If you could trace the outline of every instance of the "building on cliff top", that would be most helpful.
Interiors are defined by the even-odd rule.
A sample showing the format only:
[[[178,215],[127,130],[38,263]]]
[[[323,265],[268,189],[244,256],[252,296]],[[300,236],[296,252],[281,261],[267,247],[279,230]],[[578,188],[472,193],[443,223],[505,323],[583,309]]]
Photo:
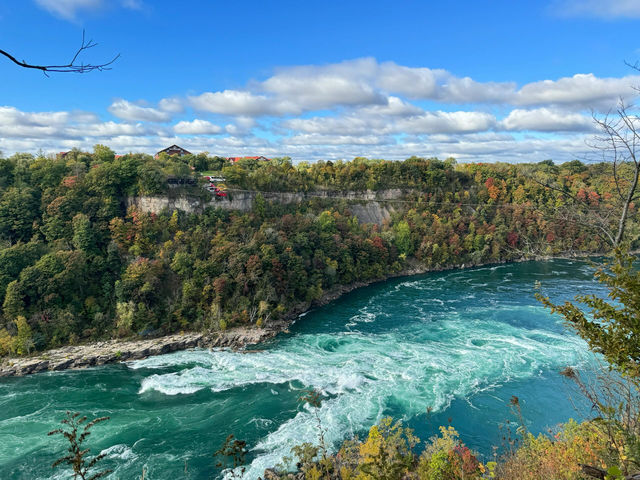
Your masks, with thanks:
[[[174,144],[156,153],[155,158],[158,158],[160,154],[164,153],[170,156],[174,155],[181,156],[185,155],[189,155],[192,153],[179,146]]]

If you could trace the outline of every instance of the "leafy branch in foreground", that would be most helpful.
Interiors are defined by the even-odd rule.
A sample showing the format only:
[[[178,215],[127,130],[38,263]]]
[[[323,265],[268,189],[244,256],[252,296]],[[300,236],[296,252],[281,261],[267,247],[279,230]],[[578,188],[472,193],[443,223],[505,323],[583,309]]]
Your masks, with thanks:
[[[300,397],[299,400],[306,403],[313,408],[313,412],[316,422],[316,426],[318,434],[319,448],[320,452],[322,455],[323,464],[326,464],[328,454],[328,450],[325,438],[326,430],[322,424],[319,412],[321,405],[322,398],[320,392],[317,390],[312,389]]]
[[[568,301],[563,304],[554,304],[549,298],[537,293],[535,297],[554,313],[556,312],[563,316],[569,326],[573,328],[577,334],[587,341],[591,350],[604,356],[608,363],[630,379],[640,380],[640,272],[634,268],[635,257],[622,250],[616,250],[615,259],[597,270],[595,276],[599,282],[607,286],[609,290],[608,296],[612,303],[593,294],[576,296],[574,300],[587,306],[590,310],[589,316],[578,306]]]
[[[640,273],[634,266],[635,257],[623,249],[616,249],[614,259],[606,263],[595,272],[595,278],[608,288],[607,300],[596,295],[579,295],[574,298],[580,305],[567,301],[563,304],[554,304],[549,298],[537,293],[536,298],[552,311],[561,314],[567,323],[581,337],[586,340],[591,350],[602,355],[614,372],[596,374],[598,386],[591,386],[578,376],[574,369],[566,368],[561,374],[575,382],[584,396],[592,404],[592,409],[597,415],[589,424],[598,436],[605,440],[600,461],[609,466],[608,470],[581,462],[582,472],[594,478],[609,479],[640,478],[640,473],[629,473],[640,468],[640,419],[638,411],[638,401],[640,393]],[[583,311],[585,305],[589,312]]]
[[[215,465],[219,468],[222,468],[228,475],[231,478],[242,478],[246,470],[244,466],[247,452],[245,441],[234,439],[234,434],[229,434],[221,448],[214,453],[214,457],[219,457],[222,459]]]
[[[98,423],[108,420],[110,417],[103,417],[97,418],[85,424],[87,417],[85,416],[80,417],[80,413],[74,413],[66,411],[67,418],[60,421],[65,427],[54,430],[48,433],[48,435],[62,434],[69,442],[68,455],[60,458],[51,465],[54,468],[62,464],[66,464],[72,467],[74,480],[96,480],[105,476],[113,471],[109,469],[94,473],[92,471],[97,463],[105,457],[105,454],[100,454],[89,460],[87,456],[89,449],[83,449],[83,443],[90,434],[90,429]]]

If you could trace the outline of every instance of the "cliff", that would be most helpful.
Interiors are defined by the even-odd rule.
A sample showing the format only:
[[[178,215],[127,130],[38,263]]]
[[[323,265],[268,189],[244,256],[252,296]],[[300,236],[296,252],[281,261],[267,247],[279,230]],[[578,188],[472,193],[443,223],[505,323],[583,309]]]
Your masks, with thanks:
[[[381,224],[388,219],[395,210],[391,203],[395,200],[402,199],[404,192],[398,188],[389,190],[356,192],[352,191],[277,192],[261,192],[262,196],[268,201],[284,204],[298,203],[315,198],[347,200],[353,204],[349,208],[360,223],[370,223]],[[234,190],[228,190],[228,197],[219,197],[211,196],[211,200],[203,200],[194,196],[183,195],[171,196],[148,196],[128,197],[125,201],[127,207],[135,206],[139,211],[158,213],[162,211],[169,211],[178,210],[190,213],[202,213],[207,207],[220,208],[226,210],[249,211],[253,208],[257,192]]]

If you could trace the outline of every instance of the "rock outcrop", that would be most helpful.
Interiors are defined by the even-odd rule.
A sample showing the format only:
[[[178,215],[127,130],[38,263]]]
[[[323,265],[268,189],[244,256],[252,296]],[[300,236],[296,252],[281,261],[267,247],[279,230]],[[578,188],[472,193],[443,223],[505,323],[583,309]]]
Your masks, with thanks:
[[[64,347],[48,351],[38,356],[23,358],[4,358],[0,364],[0,377],[7,376],[20,376],[47,371],[56,371],[68,369],[79,369],[123,361],[140,359],[148,357],[196,347],[207,348],[224,348],[240,349],[246,346],[260,343],[276,335],[279,330],[255,328],[235,328],[227,331],[209,334],[205,333],[190,333],[170,335],[151,339],[124,341],[112,340],[85,345],[77,345]]]
[[[262,192],[261,195],[268,201],[285,204],[297,203],[314,198],[328,199],[332,198],[354,202],[349,208],[360,223],[375,223],[380,224],[389,219],[394,209],[389,201],[398,200],[402,198],[405,192],[399,189],[390,189],[377,191],[330,191],[296,192]],[[229,190],[229,197],[217,197],[213,196],[208,200],[203,200],[194,196],[179,195],[127,197],[125,201],[127,207],[134,206],[144,212],[159,213],[164,210],[168,211],[179,210],[189,213],[202,213],[207,207],[220,208],[226,210],[248,211],[252,209],[257,192]]]

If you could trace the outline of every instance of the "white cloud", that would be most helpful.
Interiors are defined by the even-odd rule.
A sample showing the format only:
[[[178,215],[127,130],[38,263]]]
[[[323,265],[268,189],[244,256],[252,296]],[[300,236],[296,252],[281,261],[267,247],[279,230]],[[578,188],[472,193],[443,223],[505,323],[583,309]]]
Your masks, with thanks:
[[[587,74],[577,74],[572,77],[566,77],[555,80],[545,80],[526,84],[518,91],[513,104],[522,105],[561,105],[576,109],[586,109],[590,108],[597,109],[613,107],[621,96],[628,98],[634,97],[638,94],[633,87],[640,84],[640,76],[628,76],[620,78],[599,78],[591,73]]]
[[[158,129],[143,123],[119,123],[111,121],[105,122],[100,121],[97,115],[90,112],[79,111],[37,112],[23,112],[13,107],[0,107],[0,138],[8,139],[15,138],[29,138],[37,142],[42,139],[54,138],[59,140],[99,138],[103,139],[121,135],[137,136],[142,137],[150,135],[159,135],[163,133],[163,129]]]
[[[403,66],[392,62],[379,63],[374,58],[363,58],[338,63],[316,66],[312,65],[282,68],[266,80],[250,82],[245,89],[207,92],[188,98],[188,103],[196,109],[222,115],[255,117],[266,116],[288,116],[323,110],[358,110],[366,114],[407,116],[420,114],[420,108],[407,100],[428,100],[444,104],[482,104],[490,106],[556,106],[576,110],[591,108],[601,111],[613,107],[620,96],[631,98],[637,94],[633,87],[640,84],[640,76],[628,76],[621,78],[600,78],[590,73],[552,80],[544,80],[525,84],[520,88],[513,82],[479,82],[469,77],[459,77],[445,70]],[[172,109],[179,108],[181,100],[172,99]]]
[[[0,109],[0,125],[5,126],[10,126],[14,125],[23,126],[47,126],[64,125],[69,121],[71,113],[65,111],[53,112],[24,112],[20,111],[14,107],[8,106],[2,106]]]
[[[123,123],[118,123],[111,121],[106,122],[102,122],[91,125],[81,125],[68,128],[65,131],[75,136],[82,137],[108,137],[125,135],[128,136],[138,136],[140,137],[157,134],[164,131],[155,129],[151,126],[140,123],[133,124]]]
[[[414,98],[435,98],[438,88],[438,82],[449,74],[444,70],[434,70],[427,68],[414,68],[398,65],[393,62],[386,62],[379,66],[377,64],[377,82],[380,87],[387,91],[399,93]]]
[[[173,128],[174,132],[178,134],[191,135],[202,135],[219,134],[224,130],[219,125],[215,125],[208,121],[199,119],[195,119],[192,121],[182,121],[176,124]]]
[[[184,106],[182,100],[175,98],[167,98],[161,99],[158,105],[159,109],[166,112],[175,113],[180,113],[184,112]]]
[[[165,111],[160,110],[127,101],[123,99],[118,99],[112,103],[108,110],[112,114],[117,117],[125,120],[134,121],[165,122],[171,120],[171,115]]]
[[[468,77],[460,78],[450,75],[439,91],[437,99],[445,102],[456,103],[508,103],[512,100],[514,91],[516,84],[512,82],[478,82]]]
[[[218,114],[248,116],[277,115],[277,116],[292,113],[300,113],[300,108],[289,102],[279,102],[267,97],[263,95],[256,95],[248,91],[230,90],[226,90],[221,92],[207,92],[197,96],[189,97],[190,105],[199,110]]]
[[[594,123],[592,118],[578,113],[573,113],[554,110],[547,108],[538,108],[540,109],[528,110],[518,109],[511,111],[507,117],[501,123],[506,130],[527,130],[548,132],[571,131],[590,131],[594,129]]]
[[[251,117],[243,116],[239,116],[234,119],[235,123],[225,125],[224,129],[229,135],[238,137],[243,136],[248,136],[252,130],[257,124],[255,119]]]
[[[354,61],[322,66],[311,66],[293,67],[285,69],[260,84],[261,89],[280,98],[286,99],[299,106],[300,110],[313,110],[331,108],[338,106],[369,105],[383,105],[387,103],[386,96],[376,90],[369,80],[371,69],[375,67],[375,59],[361,59]]]
[[[4,137],[9,138],[54,138],[59,136],[59,129],[52,126],[31,126],[27,127],[23,125],[0,125],[0,138]]]
[[[347,135],[332,135],[310,134],[299,134],[286,139],[286,143],[292,145],[379,145],[395,143],[392,137],[382,137],[374,135],[360,136],[355,137]]]
[[[334,135],[346,135],[350,136],[391,133],[393,126],[391,122],[381,118],[368,117],[364,115],[348,115],[350,116],[327,117],[315,117],[307,119],[296,118],[283,122],[283,127],[298,132],[309,134]]]
[[[256,122],[254,118],[241,116],[235,118],[235,122],[238,127],[247,130],[253,128],[256,124]]]
[[[53,14],[68,20],[74,20],[79,10],[95,10],[101,8],[104,4],[103,0],[35,0],[38,5]]]
[[[362,58],[329,65],[282,68],[273,76],[261,83],[256,84],[254,88],[263,90],[291,100],[301,105],[302,109],[324,108],[341,105],[386,105],[388,93],[402,95],[410,98],[439,100],[454,103],[475,103],[479,102],[500,103],[507,101],[515,93],[515,83],[477,82],[468,77],[460,78],[445,70],[422,67],[409,67],[390,62],[379,63],[373,58]]]
[[[359,110],[351,114],[340,116],[334,116],[314,117],[306,119],[298,118],[287,120],[281,124],[284,128],[299,134],[322,136],[337,136],[341,137],[351,136],[354,143],[358,143],[358,137],[365,136],[378,136],[398,134],[432,134],[447,133],[466,134],[490,130],[499,125],[495,117],[489,113],[460,111],[454,112],[423,112],[418,115],[400,117],[376,116],[364,114]]]
[[[448,133],[470,133],[488,130],[492,129],[496,124],[496,120],[494,116],[490,114],[482,112],[465,111],[449,112],[435,111],[437,112],[426,112],[421,115],[402,119],[397,122],[397,129],[403,132],[421,134]]]
[[[553,3],[550,7],[553,13],[568,17],[583,16],[609,19],[620,18],[640,18],[640,3],[636,0],[560,0]]]
[[[359,109],[358,113],[362,115],[400,116],[407,116],[419,114],[423,112],[422,109],[395,96],[389,96],[386,104],[366,106]]]
[[[246,90],[228,90],[216,92],[208,92],[189,98],[191,105],[200,110],[229,115],[274,116],[295,115],[305,112],[346,107],[357,108],[370,107],[372,113],[402,115],[418,114],[418,108],[396,95],[402,95],[410,98],[435,100],[451,103],[503,103],[515,96],[515,84],[491,82],[481,83],[468,78],[458,78],[446,71],[401,66],[392,62],[378,63],[374,58],[363,58],[339,63],[317,66],[299,66],[279,69],[274,75],[261,82],[251,82]]]
[[[67,20],[74,21],[76,20],[80,12],[95,12],[106,8],[109,6],[114,6],[114,2],[108,2],[105,0],[35,0],[36,4],[54,15]],[[121,7],[132,10],[140,10],[144,8],[144,2],[141,0],[120,0],[119,4]]]
[[[386,62],[379,65],[376,82],[384,90],[404,95],[411,98],[437,100],[452,103],[500,103],[508,101],[515,89],[515,84],[511,82],[489,82],[483,83],[475,81],[468,77],[460,78],[443,69],[415,68],[398,65],[393,62]]]

